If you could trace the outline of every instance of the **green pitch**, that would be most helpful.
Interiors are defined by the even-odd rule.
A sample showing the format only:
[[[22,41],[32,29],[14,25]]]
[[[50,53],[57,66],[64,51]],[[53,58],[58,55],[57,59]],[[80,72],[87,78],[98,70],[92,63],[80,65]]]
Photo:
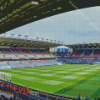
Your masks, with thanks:
[[[50,93],[61,95],[73,97],[77,98],[80,93],[82,96],[82,98],[86,98],[88,95],[91,99],[95,99],[93,98],[100,96],[100,65],[87,65],[69,64],[65,64],[63,65],[48,66],[42,67],[29,68],[19,69],[1,70],[3,72],[11,73],[12,82],[26,86],[28,86],[34,89],[40,90],[43,91]]]

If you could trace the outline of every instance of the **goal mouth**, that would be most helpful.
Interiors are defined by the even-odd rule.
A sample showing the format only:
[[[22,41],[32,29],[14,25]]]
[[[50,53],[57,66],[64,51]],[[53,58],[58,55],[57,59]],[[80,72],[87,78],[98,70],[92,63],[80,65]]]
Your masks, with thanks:
[[[4,80],[5,81],[10,82],[11,78],[11,74],[10,73],[0,72],[0,80]]]

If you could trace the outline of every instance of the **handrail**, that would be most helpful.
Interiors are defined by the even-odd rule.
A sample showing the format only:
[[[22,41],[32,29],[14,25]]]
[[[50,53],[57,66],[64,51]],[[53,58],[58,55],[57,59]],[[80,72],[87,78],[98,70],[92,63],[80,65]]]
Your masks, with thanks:
[[[16,94],[17,98],[21,98],[19,96],[20,94],[25,96],[29,98],[30,98],[30,100],[32,99],[37,100],[41,100],[36,98],[37,97],[32,97],[28,95],[22,93],[16,92]],[[15,96],[15,98],[16,98],[16,97]]]

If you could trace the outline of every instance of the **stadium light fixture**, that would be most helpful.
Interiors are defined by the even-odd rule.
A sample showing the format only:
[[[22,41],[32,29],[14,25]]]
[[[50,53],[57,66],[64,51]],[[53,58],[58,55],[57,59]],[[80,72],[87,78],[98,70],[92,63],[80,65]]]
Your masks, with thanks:
[[[44,39],[45,38],[41,38],[43,42]]]
[[[38,44],[39,37],[37,37],[36,43]]]
[[[19,38],[20,40],[20,36],[23,36],[19,34],[19,36],[18,34]]]
[[[47,13],[50,13],[52,11],[47,11]]]
[[[46,12],[42,12],[42,14],[46,14]]]
[[[28,36],[26,34],[25,37],[25,43],[26,41]]]
[[[47,43],[49,39],[46,39],[46,41]]]
[[[6,32],[5,34],[4,32],[4,40],[5,38]]]
[[[32,42],[33,38],[32,40],[31,38],[31,44]]]
[[[51,38],[50,42],[54,41],[52,40]]]
[[[45,39],[48,41],[50,39]]]
[[[37,42],[39,39],[39,37],[37,37]]]
[[[14,35],[16,35],[12,33],[10,34],[12,37],[13,38]]]
[[[60,43],[60,41],[57,42]]]
[[[60,43],[63,45],[63,42]]]
[[[32,1],[31,4],[34,5],[38,5],[39,3],[40,2]]]
[[[40,0],[42,2],[47,0]]]
[[[63,8],[61,7],[56,8],[59,10],[60,10]]]
[[[37,18],[37,16],[35,16],[32,18]]]
[[[56,11],[56,9],[54,9],[51,11]]]

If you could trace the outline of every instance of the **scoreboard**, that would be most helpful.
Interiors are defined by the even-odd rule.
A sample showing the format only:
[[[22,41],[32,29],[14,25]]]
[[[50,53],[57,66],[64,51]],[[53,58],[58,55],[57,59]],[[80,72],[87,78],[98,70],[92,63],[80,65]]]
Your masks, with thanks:
[[[68,53],[68,48],[57,48],[57,52],[60,53]]]

